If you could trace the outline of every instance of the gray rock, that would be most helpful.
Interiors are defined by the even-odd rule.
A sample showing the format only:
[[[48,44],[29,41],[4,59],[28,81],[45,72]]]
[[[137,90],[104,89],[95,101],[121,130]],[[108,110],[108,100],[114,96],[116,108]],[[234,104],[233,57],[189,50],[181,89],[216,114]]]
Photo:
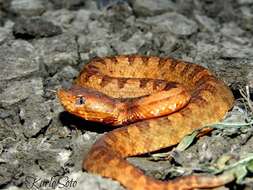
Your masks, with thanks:
[[[51,1],[54,5],[56,9],[62,8],[71,9],[76,9],[84,6],[86,2],[82,0],[73,0],[69,1],[55,0],[51,0]]]
[[[13,142],[14,142],[16,137],[16,136],[13,130],[7,127],[8,126],[2,126],[1,124],[0,133],[0,139],[1,145],[5,147],[9,147],[11,145],[8,143]]]
[[[57,86],[64,85],[62,86],[66,85],[66,87],[68,87],[72,84],[74,77],[78,76],[79,72],[77,70],[70,66],[66,66],[60,71],[52,77],[47,81],[47,86],[53,87],[59,85]],[[49,91],[45,93],[49,94],[53,93],[55,96],[55,93],[50,91]]]
[[[151,0],[131,0],[130,2],[132,3],[133,9],[137,15],[142,16],[152,16],[163,13],[167,11],[175,10],[175,5],[172,1],[168,0],[155,0],[157,1]]]
[[[106,56],[112,54],[113,50],[110,46],[110,41],[111,37],[109,33],[110,33],[110,27],[109,23],[102,23],[96,20],[94,21],[88,22],[88,25],[86,31],[85,29],[85,33],[87,33],[87,35],[80,35],[78,39],[78,42],[81,55],[84,58],[87,54],[88,59],[90,56],[88,55],[97,56]],[[117,38],[115,35],[113,39]]]
[[[10,183],[12,179],[14,176],[13,172],[8,169],[10,168],[7,168],[5,164],[2,164],[0,167],[0,185],[3,186],[6,184]]]
[[[216,31],[218,27],[218,23],[216,23],[213,19],[208,17],[205,15],[197,14],[196,12],[195,16],[196,20],[202,25],[204,29],[211,32],[215,32]]]
[[[4,15],[3,11],[0,10],[0,26],[3,26],[5,21],[5,13]]]
[[[24,190],[24,188],[21,188],[13,185],[9,185],[4,189],[7,190]]]
[[[53,24],[53,23],[37,17],[33,18],[23,18],[17,19],[17,20],[13,28],[13,34],[18,38],[22,38],[26,39],[38,37],[48,37],[58,35],[62,33],[62,31],[60,27],[56,25]]]
[[[5,42],[9,35],[9,31],[3,28],[0,28],[0,45],[4,42]]]
[[[249,81],[247,83],[250,88],[253,89],[253,72],[250,72],[248,73],[247,80]],[[253,64],[252,64],[252,67],[253,67]],[[251,92],[252,94],[253,92]],[[253,91],[253,90],[252,90]]]
[[[31,179],[32,177],[41,180],[50,178],[50,176],[54,175],[58,175],[57,173],[61,170],[59,161],[57,159],[61,153],[65,150],[62,148],[57,148],[52,145],[48,143],[47,138],[40,136],[34,138],[30,138],[29,141],[21,140],[15,144],[15,152],[8,149],[6,155],[8,154],[11,161],[10,164],[11,167],[16,168],[16,173],[22,172],[21,176],[14,179],[13,180],[15,184],[18,184],[28,190],[28,178]],[[65,146],[65,142],[62,142],[62,145]]]
[[[0,132],[1,138],[0,145],[3,151],[1,151],[0,158],[1,163],[0,170],[0,185],[8,184],[17,173],[17,171],[15,171],[17,166],[17,162],[14,157],[13,155],[15,155],[15,146],[17,142],[16,138],[16,134],[11,130],[13,129],[4,128],[2,125],[1,128],[2,129]]]
[[[13,79],[20,79],[20,78],[29,76],[33,74],[36,74],[39,70],[39,64],[35,51],[34,47],[29,42],[21,40],[15,40],[17,41],[12,41],[8,43],[6,43],[0,46],[0,63],[1,61],[0,68],[1,72],[0,73],[0,81],[7,81]]]
[[[246,32],[239,27],[233,22],[228,23],[224,24],[220,31],[228,40],[229,41],[240,44],[241,45],[248,44],[250,41],[250,39],[249,39],[244,35],[245,33]]]
[[[253,0],[237,0],[239,4],[244,5],[253,4]]]
[[[247,6],[243,6],[239,8],[241,9],[240,10],[245,20],[249,20],[253,18],[253,15],[251,7]],[[244,23],[242,24],[248,24],[246,23],[248,22]]]
[[[23,126],[23,134],[27,137],[31,137],[38,134],[43,128],[47,127],[52,119],[52,115],[50,110],[50,106],[46,103],[45,103],[43,98],[39,95],[32,95],[25,101],[24,105],[20,106],[19,110],[20,108],[19,116]]]
[[[221,51],[222,57],[229,58],[252,58],[253,56],[253,51],[252,46],[246,45],[242,45],[235,42],[228,41],[224,41],[222,44],[222,48]]]
[[[92,0],[86,0],[85,3],[85,8],[89,10],[97,10],[98,9],[98,5],[96,1]]]
[[[11,1],[10,10],[13,12],[19,15],[29,16],[33,16],[40,15],[45,11],[45,8],[43,4],[43,1],[39,0],[13,0]]]
[[[72,23],[75,19],[76,12],[67,10],[65,9],[60,9],[58,10],[49,10],[42,15],[42,18],[51,22],[55,25],[60,26],[62,31],[64,32],[70,30],[74,32],[75,32],[75,28],[74,30],[73,27],[74,24]]]
[[[109,23],[105,22],[101,23],[100,21],[96,20],[95,21],[89,22],[88,21],[88,25],[87,28],[85,32],[89,33],[88,34],[87,38],[90,38],[91,40],[95,39],[96,40],[106,40],[104,39],[110,37],[110,33],[111,25]]]
[[[155,28],[154,30],[158,32],[165,32],[170,31],[175,34],[180,35],[190,35],[196,32],[198,28],[197,23],[192,20],[191,20],[180,14],[174,12],[170,13],[171,12],[152,17],[150,17],[142,21],[154,26]]]
[[[38,95],[42,95],[43,93],[43,87],[42,78],[30,78],[32,79],[28,79],[20,81],[15,81],[7,83],[7,85],[5,89],[4,88],[2,92],[0,95],[0,104],[3,106],[7,106],[15,104],[21,101],[26,99],[31,96]]]
[[[101,190],[105,189],[116,190],[124,190],[124,188],[120,186],[118,182],[103,178],[102,177],[86,173],[80,172],[76,173],[73,173],[72,176],[69,177],[77,179],[78,182],[76,187],[74,188],[77,190]]]
[[[143,158],[137,157],[129,157],[131,158],[127,158],[127,162],[128,160],[130,163],[144,171],[146,175],[153,176],[157,179],[165,180],[167,173],[168,175],[168,170],[172,168],[172,164],[170,162],[166,161],[159,161],[155,162],[151,160],[147,160],[150,158],[144,157]]]
[[[173,35],[168,33],[165,34],[167,35],[162,36],[161,40],[162,42],[161,51],[162,51],[166,54],[164,55],[169,55],[170,52],[171,54],[171,52],[175,47],[177,42],[177,38]]]
[[[81,56],[82,60],[89,60],[91,56],[92,57],[97,56],[102,57],[106,56],[111,55],[113,54],[113,50],[109,43],[110,42],[104,41],[94,41],[88,44],[91,44],[88,46],[90,49],[91,50],[87,53],[82,53],[81,51]]]
[[[87,133],[83,134],[76,135],[75,138],[71,139],[73,140],[73,145],[72,143],[71,148],[77,150],[73,152],[76,154],[71,155],[72,159],[75,159],[76,156],[75,155],[79,154],[80,157],[81,155],[80,159],[82,159],[84,155],[88,154],[88,152],[93,144],[100,138],[104,135],[102,134],[98,134],[95,132],[87,131]],[[80,154],[81,151],[83,151],[83,154]],[[77,167],[76,169],[78,169]],[[80,163],[80,160],[79,161]]]
[[[72,67],[71,66],[67,66],[63,68],[62,71],[59,72],[59,77],[62,79],[68,80],[69,81],[75,77],[79,74],[79,71],[78,71]]]
[[[205,59],[210,59],[210,60],[214,59],[215,56],[219,55],[219,46],[215,44],[210,44],[206,42],[202,41],[198,41],[200,42],[197,42],[195,49],[197,51],[195,56],[195,60],[194,61],[201,63],[201,62],[204,63],[206,62]],[[205,57],[202,56],[205,55]],[[206,64],[205,66],[207,66]]]
[[[10,116],[11,116],[11,111],[8,110],[8,111],[4,109],[1,108],[0,111],[0,119],[4,119]],[[1,122],[0,124],[1,126]]]
[[[10,34],[14,25],[14,22],[11,20],[6,20],[4,24],[4,28],[10,31]]]
[[[146,34],[146,35],[140,32],[137,32],[133,34],[127,41],[119,42],[119,40],[117,39],[114,41],[112,43],[113,48],[117,51],[118,54],[136,54],[141,47],[142,46],[143,46],[148,38],[150,38],[149,34],[150,35],[152,36],[152,34],[150,33]]]
[[[15,158],[16,151],[15,147],[18,141],[17,139],[17,135],[14,131],[13,128],[8,127],[10,126],[5,126],[1,119],[0,121],[0,148],[0,160],[1,164],[0,169],[0,185],[3,186],[11,182],[14,177],[15,179],[15,175],[18,176],[17,167],[18,163]]]
[[[78,10],[76,14],[75,18],[72,24],[72,25],[77,31],[81,32],[86,30],[90,21],[90,16],[92,12],[88,10],[82,9],[80,10]]]
[[[14,24],[12,21],[8,20],[7,19],[1,27],[1,22],[0,25],[0,45],[9,40],[13,39],[12,30],[12,28]],[[1,14],[0,16],[1,18]]]
[[[63,66],[64,65],[75,65],[77,64],[79,59],[78,54],[78,47],[76,41],[75,36],[70,33],[68,34],[64,34],[56,36],[50,38],[46,38],[35,40],[33,41],[35,49],[35,52],[40,56],[42,60],[46,65],[48,69],[48,73],[51,74],[55,73],[58,68]]]
[[[244,32],[241,28],[237,26],[237,24],[233,22],[228,22],[230,23],[225,23],[222,27],[220,31],[223,35],[230,36],[240,36],[244,34]]]

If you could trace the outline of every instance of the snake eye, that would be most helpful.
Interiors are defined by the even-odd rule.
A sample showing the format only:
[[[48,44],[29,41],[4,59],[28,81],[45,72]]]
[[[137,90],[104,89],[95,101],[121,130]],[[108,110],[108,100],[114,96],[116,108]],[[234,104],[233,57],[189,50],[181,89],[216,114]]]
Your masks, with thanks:
[[[77,97],[76,102],[77,105],[81,105],[85,103],[85,99],[81,96],[82,97]]]

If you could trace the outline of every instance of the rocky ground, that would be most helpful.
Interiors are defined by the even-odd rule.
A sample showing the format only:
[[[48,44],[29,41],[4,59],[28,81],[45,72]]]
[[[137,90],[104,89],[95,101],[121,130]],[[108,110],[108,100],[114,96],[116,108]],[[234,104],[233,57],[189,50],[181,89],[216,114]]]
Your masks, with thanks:
[[[252,93],[253,85],[253,0],[157,0],[74,0],[70,1],[52,0],[0,0],[0,189],[54,189],[54,182],[58,178],[64,177],[65,189],[73,189],[98,190],[107,189],[114,190],[125,189],[117,182],[81,171],[81,163],[84,155],[89,149],[92,143],[106,131],[92,124],[88,124],[64,112],[55,95],[55,91],[62,86],[70,84],[85,63],[94,57],[121,54],[139,54],[165,56],[171,56],[200,64],[211,69],[231,87],[237,98],[240,98],[239,89],[243,89],[247,86]],[[239,159],[241,154],[252,152],[253,140],[253,131],[250,127],[225,130],[215,130],[211,135],[201,138],[185,151],[177,153],[175,161],[162,161],[154,162],[147,159],[148,155],[140,158],[134,158],[128,159],[145,170],[147,174],[160,179],[167,179],[198,170],[199,165],[211,163],[225,153]],[[239,184],[233,183],[221,189],[253,189],[252,173]],[[55,189],[63,189],[58,183]],[[45,185],[47,179],[50,183]]]

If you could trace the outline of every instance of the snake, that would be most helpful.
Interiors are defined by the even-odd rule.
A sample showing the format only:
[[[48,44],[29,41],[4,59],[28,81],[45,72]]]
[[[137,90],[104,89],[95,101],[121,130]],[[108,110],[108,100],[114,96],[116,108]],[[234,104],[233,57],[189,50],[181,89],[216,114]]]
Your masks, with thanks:
[[[88,172],[119,181],[128,190],[177,190],[209,188],[221,186],[234,180],[232,175],[191,175],[179,177],[175,179],[164,181],[145,175],[143,171],[129,162],[126,158],[156,151],[167,147],[171,147],[177,144],[187,135],[198,129],[217,123],[223,119],[228,111],[233,107],[234,99],[232,92],[226,84],[203,66],[178,59],[167,57],[136,55],[118,55],[105,57],[96,57],[86,64],[70,88],[62,88],[57,91],[57,96],[66,111],[86,120],[106,124],[111,129],[94,143],[84,158],[82,168]],[[210,127],[203,134],[212,130]]]

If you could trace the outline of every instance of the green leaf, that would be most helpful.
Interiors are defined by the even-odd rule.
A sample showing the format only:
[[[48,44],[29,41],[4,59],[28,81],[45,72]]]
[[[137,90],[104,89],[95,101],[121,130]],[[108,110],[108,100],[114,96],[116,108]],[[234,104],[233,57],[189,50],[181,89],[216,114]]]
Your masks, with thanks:
[[[248,173],[247,169],[245,165],[238,165],[238,166],[232,169],[232,170],[234,173],[237,179],[236,181],[238,184],[242,182],[244,178],[247,174]]]
[[[223,171],[225,169],[226,165],[227,162],[231,159],[231,155],[224,154],[219,158],[218,159],[216,162],[216,164],[217,168]]]
[[[247,165],[247,169],[251,172],[253,172],[253,160],[252,160],[250,161],[249,161]]]
[[[186,149],[191,145],[193,141],[196,137],[198,135],[198,131],[194,131],[192,134],[188,135],[185,136],[181,141],[176,148],[176,150],[180,151],[184,151]]]

